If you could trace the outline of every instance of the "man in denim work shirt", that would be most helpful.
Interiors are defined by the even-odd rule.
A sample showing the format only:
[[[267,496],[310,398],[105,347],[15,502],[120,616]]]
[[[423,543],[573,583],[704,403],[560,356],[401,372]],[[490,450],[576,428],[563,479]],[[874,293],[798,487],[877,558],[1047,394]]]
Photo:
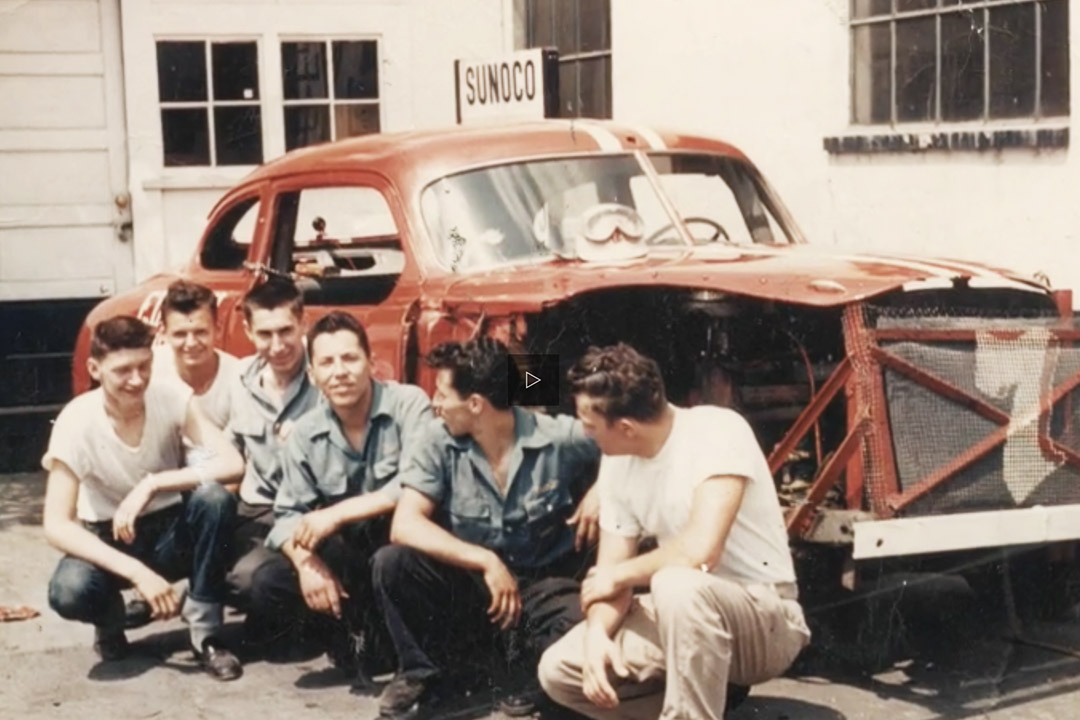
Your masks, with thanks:
[[[242,360],[240,385],[233,399],[228,430],[236,446],[245,456],[246,466],[240,487],[236,521],[232,537],[233,568],[229,576],[230,585],[244,598],[250,597],[252,579],[258,567],[273,558],[274,553],[263,545],[273,523],[273,504],[282,477],[281,452],[296,420],[318,403],[319,393],[308,377],[304,340],[303,301],[299,289],[289,280],[274,278],[254,287],[243,299],[245,329],[256,350],[254,357]],[[252,614],[248,624],[249,633],[260,634],[265,630],[258,625],[266,620]]]
[[[434,349],[427,361],[437,372],[433,405],[442,422],[433,423],[401,472],[402,492],[390,531],[393,544],[378,551],[372,564],[375,593],[399,658],[398,673],[379,699],[383,717],[403,717],[419,702],[427,702],[449,659],[462,656],[464,638],[473,638],[471,657],[484,657],[497,648],[492,677],[504,692],[500,710],[515,715],[530,713],[541,692],[535,680],[535,663],[540,653],[581,618],[578,580],[586,568],[585,557],[577,552],[596,540],[598,509],[591,486],[599,454],[576,420],[566,416],[552,417],[509,406],[507,381],[508,357],[506,346],[495,340],[484,338],[462,344],[450,343]]]
[[[298,626],[305,617],[317,636],[327,642],[333,659],[355,674],[356,684],[369,686],[371,641],[378,616],[372,614],[370,559],[373,552],[387,542],[389,518],[401,492],[397,476],[401,457],[432,417],[430,400],[424,391],[415,386],[372,380],[369,340],[358,320],[338,310],[317,321],[309,335],[312,379],[327,401],[298,420],[285,443],[283,462],[284,476],[274,504],[275,522],[266,544],[285,553],[259,566],[253,579],[252,604],[258,615]]]

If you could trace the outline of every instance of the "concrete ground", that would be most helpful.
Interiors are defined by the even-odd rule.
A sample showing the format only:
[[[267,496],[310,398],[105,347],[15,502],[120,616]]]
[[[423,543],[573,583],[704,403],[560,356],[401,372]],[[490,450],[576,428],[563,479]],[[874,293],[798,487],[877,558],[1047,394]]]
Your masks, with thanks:
[[[217,718],[233,720],[261,717],[375,719],[375,699],[351,695],[343,680],[322,656],[290,664],[275,664],[249,657],[242,680],[218,684],[203,676],[185,651],[186,634],[180,622],[152,625],[131,634],[137,652],[130,659],[109,665],[98,664],[91,649],[92,629],[60,620],[46,605],[44,587],[59,555],[45,544],[40,527],[43,486],[41,474],[0,475],[0,606],[30,605],[42,613],[35,619],[0,624],[0,718]],[[746,703],[728,716],[733,720],[822,720],[974,718],[1036,720],[1077,717],[1080,696],[1080,624],[1029,625],[1023,629],[1023,643],[1005,641],[1006,628],[992,621],[976,620],[974,631],[951,632],[963,623],[943,611],[948,603],[932,606],[929,614],[909,617],[898,602],[891,610],[886,606],[889,632],[906,637],[904,643],[885,643],[916,649],[894,658],[895,649],[876,651],[872,638],[855,647],[830,643],[828,631],[819,633],[816,650],[788,676],[754,688]],[[443,718],[497,718],[490,698],[476,694],[433,714]],[[239,624],[234,617],[229,627],[235,632]]]

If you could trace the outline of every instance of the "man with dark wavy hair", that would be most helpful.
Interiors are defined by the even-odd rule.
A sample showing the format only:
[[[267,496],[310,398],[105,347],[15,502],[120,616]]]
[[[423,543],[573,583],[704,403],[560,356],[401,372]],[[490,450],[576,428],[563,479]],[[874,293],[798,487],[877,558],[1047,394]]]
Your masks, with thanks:
[[[587,563],[577,551],[592,543],[596,529],[595,494],[589,491],[599,453],[570,416],[553,417],[510,406],[508,382],[509,356],[503,343],[486,337],[470,342],[444,344],[430,353],[427,363],[437,371],[433,406],[439,418],[400,475],[403,489],[390,531],[394,545],[379,549],[373,563],[375,593],[399,658],[398,672],[379,700],[383,717],[401,717],[427,697],[454,657],[461,658],[464,643],[471,639],[474,655],[496,650],[495,680],[503,692],[501,709],[511,715],[529,714],[540,695],[533,668],[540,653],[581,618],[577,584]]]
[[[782,674],[810,638],[797,597],[794,569],[774,481],[749,424],[733,410],[703,405],[688,409],[669,404],[658,364],[626,345],[591,348],[569,373],[578,416],[603,453],[598,481],[601,497],[601,535],[597,563],[583,582],[581,600],[587,618],[547,651],[539,664],[540,683],[554,700],[590,718],[723,718],[728,682],[749,687]],[[655,536],[659,547],[640,554],[640,539]],[[635,589],[648,587],[648,594],[634,595]]]

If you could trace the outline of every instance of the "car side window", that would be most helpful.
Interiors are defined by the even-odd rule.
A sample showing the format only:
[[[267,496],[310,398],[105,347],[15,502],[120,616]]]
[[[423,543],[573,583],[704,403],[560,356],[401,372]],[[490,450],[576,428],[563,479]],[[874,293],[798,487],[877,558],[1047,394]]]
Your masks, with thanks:
[[[209,232],[200,255],[200,261],[203,267],[210,270],[234,270],[242,268],[254,238],[260,205],[257,195],[239,202],[225,214]]]
[[[388,203],[382,193],[373,188],[361,186],[311,187],[279,194],[276,207],[272,264],[274,269],[295,275],[312,303],[333,305],[378,304],[392,292],[404,268],[405,260],[398,230]]]

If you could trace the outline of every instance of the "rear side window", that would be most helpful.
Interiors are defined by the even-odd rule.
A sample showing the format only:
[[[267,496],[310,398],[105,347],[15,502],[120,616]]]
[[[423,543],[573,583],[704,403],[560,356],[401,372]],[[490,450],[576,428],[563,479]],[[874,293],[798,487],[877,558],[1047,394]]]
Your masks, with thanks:
[[[224,214],[208,234],[200,256],[200,262],[204,268],[212,270],[231,270],[240,269],[246,259],[255,235],[260,205],[258,196],[240,202]]]
[[[391,293],[405,266],[405,257],[391,209],[382,193],[369,186],[336,186],[311,188],[281,193],[277,199],[272,264],[275,269],[305,278],[309,301],[319,304],[378,304]]]

